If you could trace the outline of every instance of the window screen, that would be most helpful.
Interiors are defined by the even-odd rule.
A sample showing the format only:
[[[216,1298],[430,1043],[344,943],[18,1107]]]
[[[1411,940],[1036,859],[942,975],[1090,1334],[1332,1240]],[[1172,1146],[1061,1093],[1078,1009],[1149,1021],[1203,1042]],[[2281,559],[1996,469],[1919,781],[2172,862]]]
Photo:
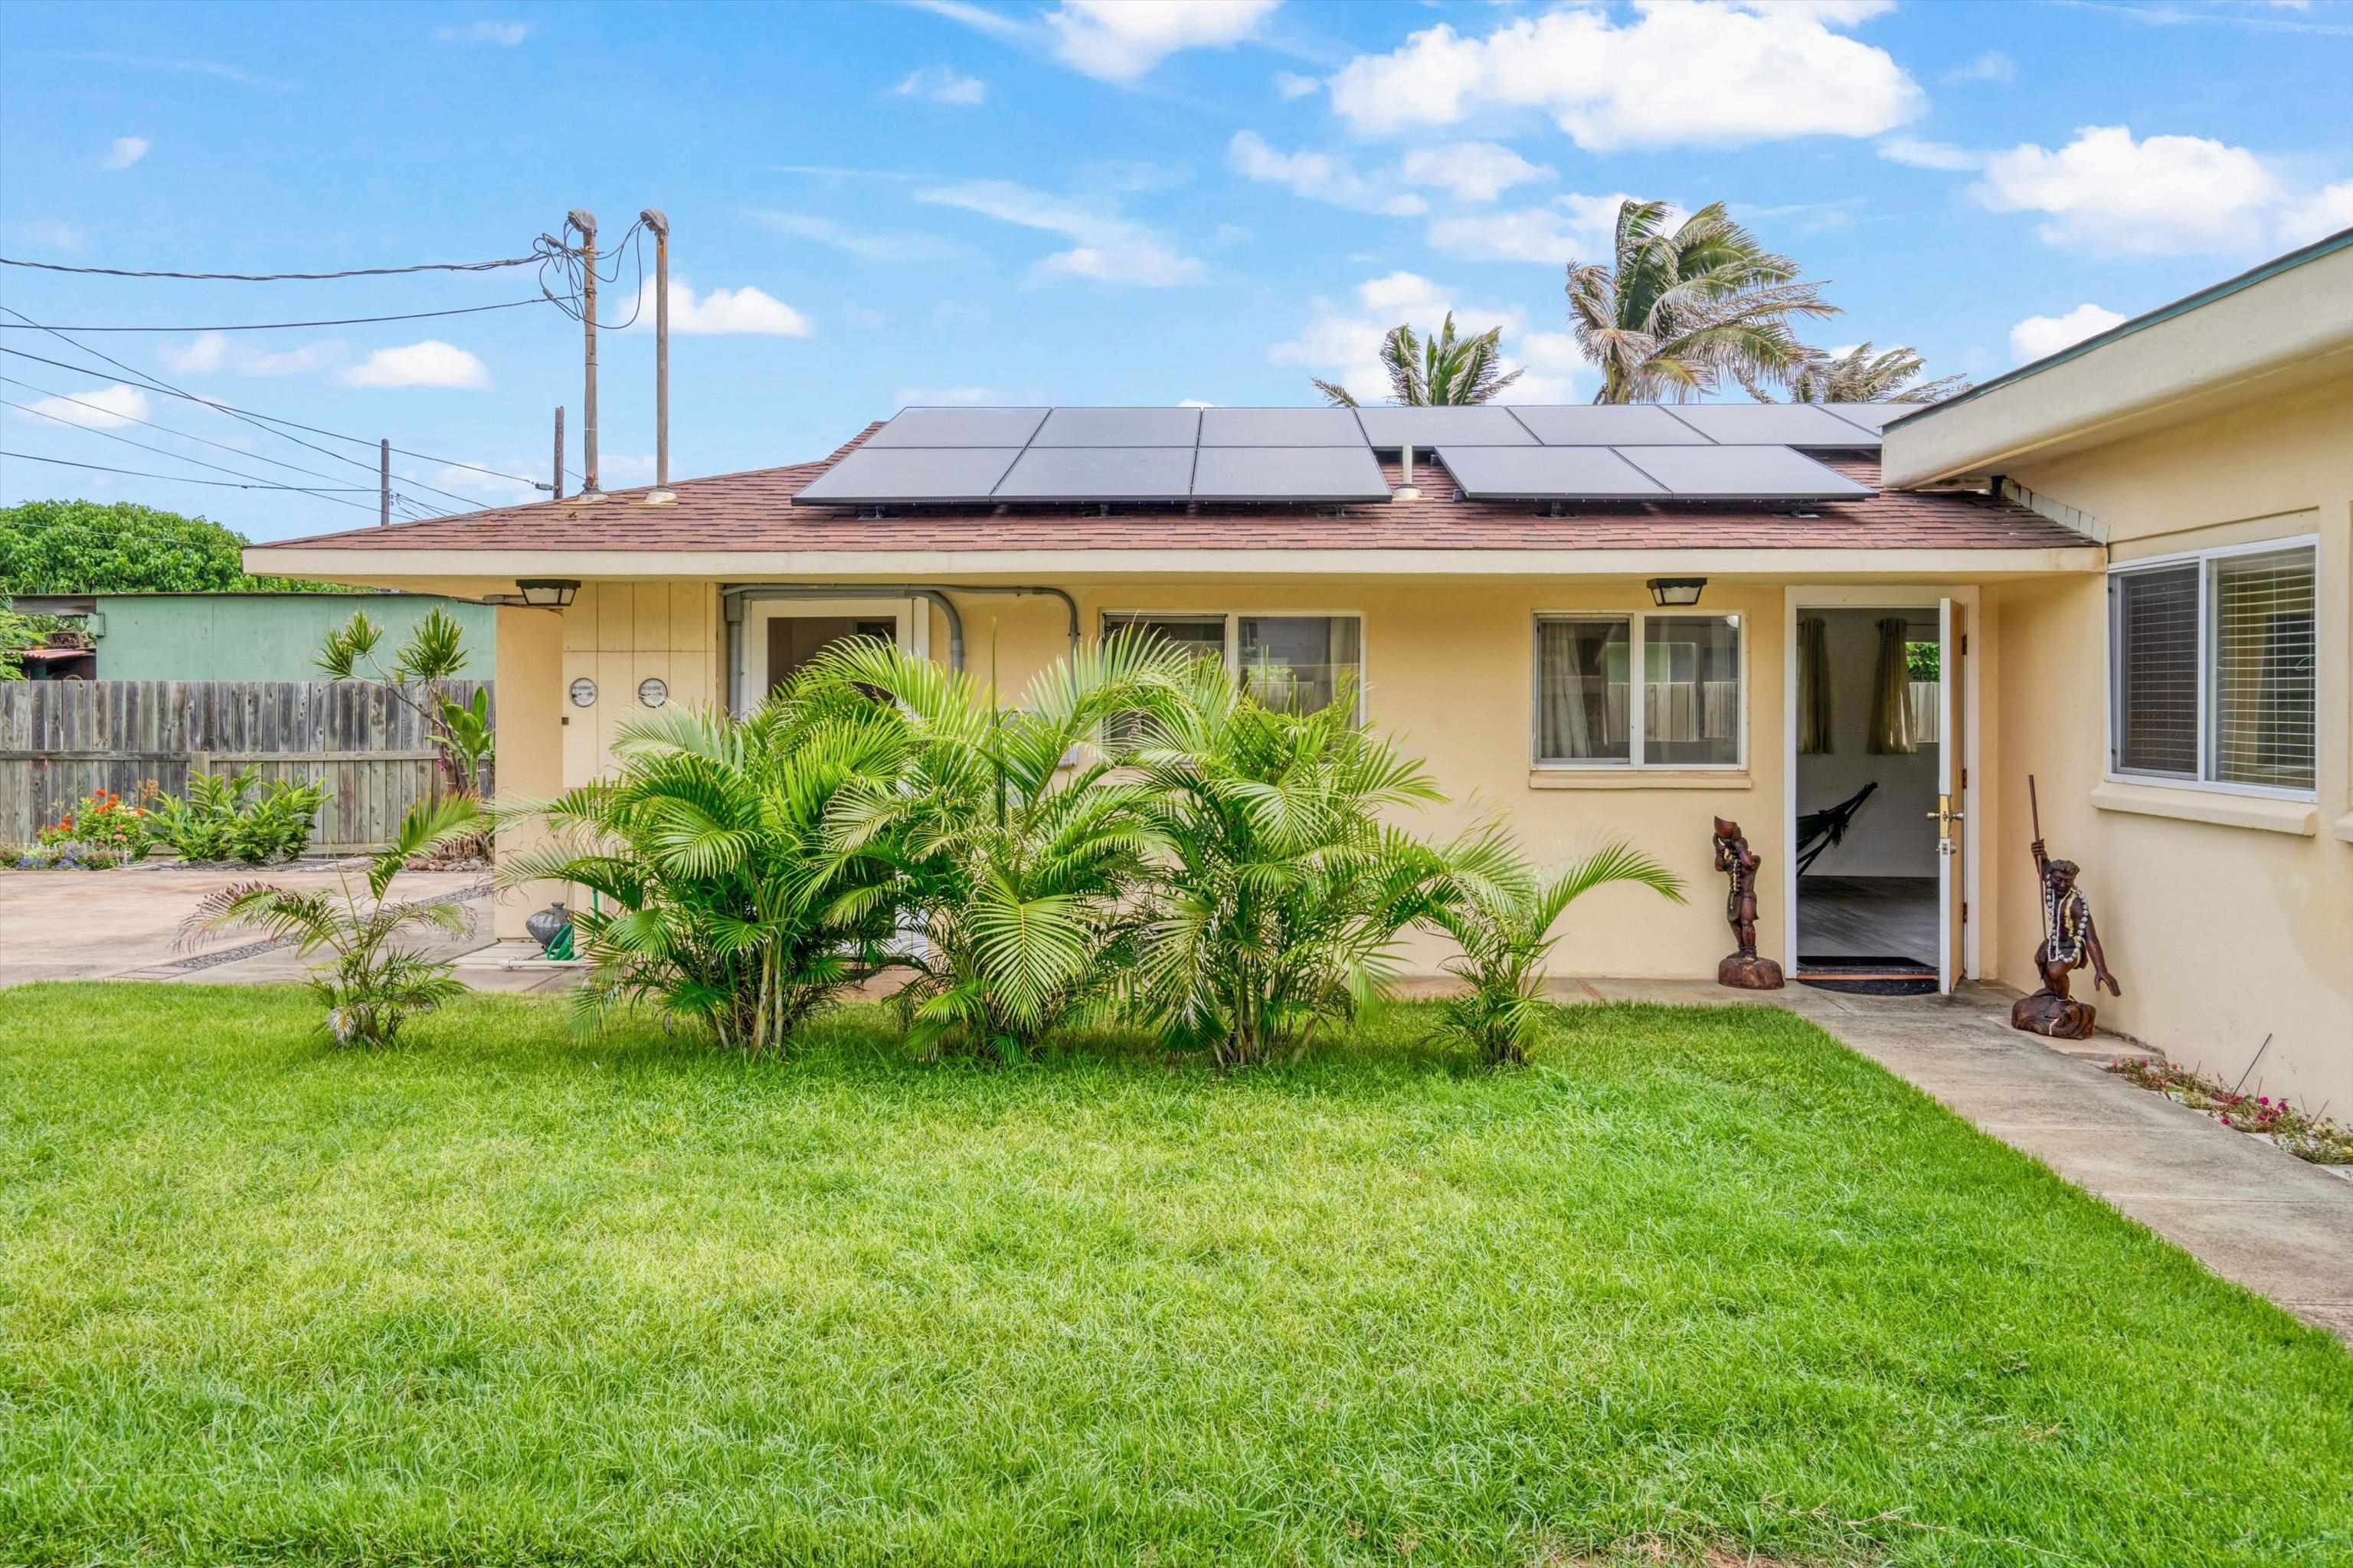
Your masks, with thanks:
[[[2198,771],[2199,564],[2117,574],[2112,580],[2113,751],[2116,770],[2195,777]]]
[[[2316,696],[2315,553],[2310,547],[2217,558],[2211,565],[2211,777],[2217,781],[2304,791],[2316,788]]]
[[[1645,649],[1644,763],[1667,766],[1720,766],[1739,761],[1739,655],[1737,621],[1722,616],[1646,616],[1642,622]]]

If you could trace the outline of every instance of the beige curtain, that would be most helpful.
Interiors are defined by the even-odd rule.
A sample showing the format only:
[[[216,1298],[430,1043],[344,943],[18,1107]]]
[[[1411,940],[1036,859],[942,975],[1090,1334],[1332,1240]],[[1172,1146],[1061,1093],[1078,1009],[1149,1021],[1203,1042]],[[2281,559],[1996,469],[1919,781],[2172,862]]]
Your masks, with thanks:
[[[1822,617],[1807,617],[1798,622],[1799,685],[1798,699],[1799,752],[1807,755],[1831,755],[1833,751],[1831,696],[1827,649],[1827,623]]]
[[[1906,654],[1907,622],[1900,617],[1878,620],[1878,648],[1868,752],[1874,755],[1911,755],[1917,749]]]

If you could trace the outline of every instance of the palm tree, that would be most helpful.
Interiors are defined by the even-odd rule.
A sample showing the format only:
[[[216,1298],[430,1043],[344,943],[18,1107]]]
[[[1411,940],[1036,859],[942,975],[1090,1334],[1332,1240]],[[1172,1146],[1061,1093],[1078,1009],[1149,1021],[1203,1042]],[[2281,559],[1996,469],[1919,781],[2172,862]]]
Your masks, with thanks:
[[[1787,378],[1788,401],[1821,403],[1936,402],[1970,389],[1971,382],[1966,376],[1953,375],[1914,385],[1926,367],[1921,355],[1910,346],[1897,346],[1874,355],[1874,345],[1867,342],[1838,354],[1811,350],[1806,362]],[[1760,401],[1776,401],[1764,387],[1742,376],[1743,384]]]
[[[1501,326],[1470,338],[1457,338],[1453,314],[1449,311],[1438,334],[1419,339],[1409,324],[1398,324],[1385,336],[1379,356],[1390,378],[1393,403],[1409,406],[1472,405],[1490,402],[1519,378],[1522,371],[1503,372],[1499,346]],[[1317,378],[1313,383],[1332,406],[1355,408],[1359,402],[1344,387]]]
[[[1616,223],[1613,264],[1570,263],[1566,286],[1569,314],[1580,349],[1601,369],[1602,384],[1594,400],[1604,405],[1686,399],[1714,391],[1727,374],[1746,384],[1782,384],[1805,366],[1810,353],[1793,334],[1791,317],[1829,317],[1839,311],[1820,298],[1818,283],[1799,280],[1796,261],[1767,250],[1717,202],[1698,210],[1668,233],[1666,203],[1630,201],[1621,204]]]

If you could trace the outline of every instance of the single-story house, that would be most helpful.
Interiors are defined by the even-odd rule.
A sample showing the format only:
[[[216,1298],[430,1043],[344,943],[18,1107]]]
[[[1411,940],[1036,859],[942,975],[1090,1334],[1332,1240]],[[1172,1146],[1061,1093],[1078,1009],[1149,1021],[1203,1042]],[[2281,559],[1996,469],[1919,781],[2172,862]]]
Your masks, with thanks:
[[[1733,944],[1713,886],[1712,819],[1737,820],[1759,856],[1760,950],[1795,970],[1989,977],[2032,988],[2041,918],[2025,781],[2032,774],[2051,853],[2076,861],[2126,994],[2096,998],[2104,1021],[2234,1075],[2270,1034],[2259,1078],[2296,1097],[2353,1106],[2353,783],[2348,778],[2348,512],[2353,510],[2353,233],[2314,246],[1933,408],[1778,405],[1321,409],[908,408],[800,464],[251,547],[249,570],[459,595],[569,599],[564,609],[499,609],[501,788],[550,794],[605,768],[619,722],[666,701],[745,706],[833,637],[871,631],[1019,683],[1073,643],[1140,621],[1303,702],[1356,678],[1363,713],[1428,760],[1452,802],[1419,815],[1438,833],[1499,813],[1543,861],[1625,838],[1681,871],[1698,895],[1682,906],[1620,890],[1575,910],[1561,965],[1592,974],[1708,977]],[[497,917],[511,935],[538,900],[512,900]]]
[[[347,623],[354,610],[364,610],[386,634],[378,654],[389,667],[392,653],[431,610],[440,608],[459,621],[468,655],[467,677],[488,680],[495,662],[496,611],[479,601],[430,594],[209,591],[19,596],[15,604],[21,611],[54,616],[87,640],[90,652],[70,678],[117,681],[309,681],[325,679],[315,662],[327,633]]]

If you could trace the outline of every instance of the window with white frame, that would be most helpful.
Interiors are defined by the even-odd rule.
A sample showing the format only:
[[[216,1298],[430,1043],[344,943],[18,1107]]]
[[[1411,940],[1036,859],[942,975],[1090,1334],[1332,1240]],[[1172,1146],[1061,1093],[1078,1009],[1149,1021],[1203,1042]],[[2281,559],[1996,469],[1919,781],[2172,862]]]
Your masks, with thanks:
[[[1362,669],[1361,618],[1352,615],[1266,615],[1216,612],[1105,613],[1101,622],[1106,636],[1127,627],[1143,630],[1176,647],[1219,659],[1255,696],[1271,706],[1302,712],[1320,711],[1344,689],[1360,690]]]
[[[1736,768],[1743,764],[1741,628],[1738,616],[1639,612],[1539,616],[1535,630],[1535,759],[1539,765]]]
[[[2310,541],[2211,550],[2117,567],[2110,575],[2110,767],[2116,776],[2310,796],[2316,789],[2317,656],[2316,548]]]

